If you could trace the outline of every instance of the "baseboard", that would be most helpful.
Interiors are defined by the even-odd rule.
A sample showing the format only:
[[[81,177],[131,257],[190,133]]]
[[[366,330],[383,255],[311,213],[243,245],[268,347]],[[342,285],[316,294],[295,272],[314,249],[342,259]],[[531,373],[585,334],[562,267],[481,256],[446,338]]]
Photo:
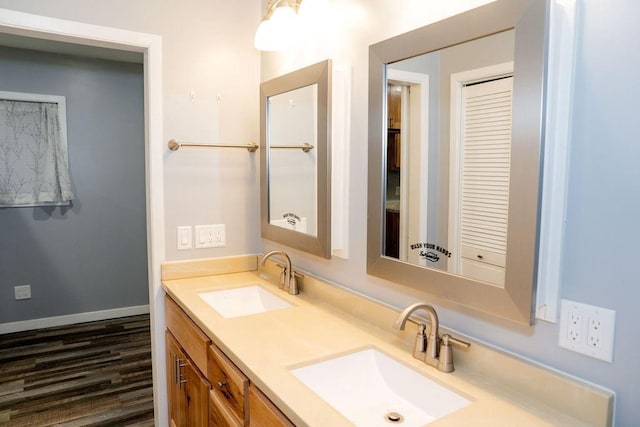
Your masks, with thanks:
[[[4,334],[50,327],[62,326],[66,325],[87,322],[123,317],[149,313],[149,305],[136,306],[97,311],[36,319],[0,324],[0,334]]]

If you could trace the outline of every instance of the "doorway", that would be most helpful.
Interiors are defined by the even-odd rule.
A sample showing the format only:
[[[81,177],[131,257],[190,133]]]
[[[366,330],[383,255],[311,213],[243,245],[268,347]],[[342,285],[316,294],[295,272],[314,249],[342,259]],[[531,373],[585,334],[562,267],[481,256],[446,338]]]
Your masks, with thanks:
[[[164,353],[164,322],[163,295],[160,278],[160,265],[164,258],[164,216],[163,181],[162,91],[161,73],[162,71],[161,40],[159,36],[92,25],[23,13],[2,9],[0,15],[0,33],[68,43],[142,53],[144,57],[145,161],[147,244],[147,257],[149,288],[149,299],[151,322],[152,357],[154,384],[154,405],[160,425],[166,424],[166,414],[162,408],[166,408],[166,387]]]
[[[409,249],[411,242],[422,242],[427,240],[428,220],[427,208],[429,181],[429,74],[393,69],[387,69],[388,86],[387,91],[387,163],[386,174],[387,190],[385,196],[385,255],[420,265],[426,265],[426,261]]]

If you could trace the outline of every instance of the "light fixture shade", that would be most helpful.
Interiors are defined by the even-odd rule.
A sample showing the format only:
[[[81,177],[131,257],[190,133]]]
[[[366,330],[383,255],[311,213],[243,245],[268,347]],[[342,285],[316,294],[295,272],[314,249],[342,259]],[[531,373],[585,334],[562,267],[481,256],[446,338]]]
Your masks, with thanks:
[[[263,20],[257,29],[254,41],[254,46],[258,49],[264,51],[278,51],[287,49],[293,46],[297,40],[297,35],[299,27],[296,13],[290,6],[280,6],[275,9],[270,19]]]
[[[269,20],[263,20],[258,27],[254,39],[254,45],[256,49],[264,51],[273,50],[270,47],[271,30],[272,22]]]

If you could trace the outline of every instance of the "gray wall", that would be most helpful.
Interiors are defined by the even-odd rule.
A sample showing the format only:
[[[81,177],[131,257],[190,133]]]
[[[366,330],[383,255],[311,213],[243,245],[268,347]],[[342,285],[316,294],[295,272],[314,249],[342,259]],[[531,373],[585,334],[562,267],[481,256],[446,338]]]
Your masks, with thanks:
[[[32,51],[0,47],[0,90],[62,95],[66,96],[70,171],[76,197],[71,207],[0,208],[0,323],[148,304],[148,288],[146,250],[143,78],[142,65],[58,55]],[[13,286],[21,284],[31,284],[32,300],[14,301]]]

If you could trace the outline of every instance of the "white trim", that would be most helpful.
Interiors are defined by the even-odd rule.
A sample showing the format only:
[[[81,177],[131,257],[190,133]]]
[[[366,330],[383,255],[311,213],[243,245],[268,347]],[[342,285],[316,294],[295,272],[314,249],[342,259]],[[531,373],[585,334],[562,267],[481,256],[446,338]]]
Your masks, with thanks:
[[[0,334],[5,334],[25,331],[43,328],[62,326],[80,323],[117,318],[149,313],[149,305],[136,306],[74,314],[21,321],[0,324]]]
[[[145,137],[146,202],[149,296],[152,332],[151,330],[154,401],[156,426],[168,426],[165,365],[164,318],[163,293],[161,285],[160,267],[165,258],[164,235],[163,153],[165,148],[163,134],[162,38],[156,35],[93,25],[19,12],[7,9],[0,9],[0,31],[11,34],[128,51],[142,52],[144,56],[145,110]]]
[[[575,0],[557,0],[551,1],[547,88],[545,140],[542,187],[538,271],[536,305],[536,318],[554,323],[558,320],[561,281],[562,249],[564,233],[568,176],[569,147],[571,138],[571,118],[573,89],[574,61],[576,45],[576,27],[577,5]]]
[[[400,260],[407,261],[409,257],[407,250],[409,245],[408,238],[407,222],[409,209],[409,193],[420,194],[420,198],[418,203],[419,209],[418,217],[422,219],[419,223],[417,241],[427,241],[428,221],[429,157],[429,109],[430,105],[429,92],[430,78],[429,74],[394,69],[388,68],[387,73],[387,81],[392,83],[410,87],[418,86],[420,93],[420,139],[419,143],[420,151],[420,168],[418,172],[419,177],[417,181],[419,187],[417,192],[412,191],[407,184],[410,179],[407,168],[401,168],[400,221]],[[401,164],[409,165],[409,151],[408,146],[410,138],[406,137],[407,131],[401,137]],[[409,126],[409,119],[406,114],[401,113],[402,128]],[[406,92],[403,92],[403,103],[406,99]],[[402,106],[404,111],[408,110],[407,104]]]
[[[332,131],[331,138],[331,178],[332,182],[331,195],[332,216],[331,221],[332,227],[332,255],[345,259],[349,258],[349,200],[350,171],[349,167],[350,161],[351,106],[352,74],[351,66],[347,64],[341,64],[334,62],[332,67],[333,71],[332,75],[331,126]]]
[[[32,93],[22,92],[18,92],[0,91],[0,99],[7,100],[17,101],[34,102],[53,103],[62,104],[66,106],[66,96],[43,94]]]

